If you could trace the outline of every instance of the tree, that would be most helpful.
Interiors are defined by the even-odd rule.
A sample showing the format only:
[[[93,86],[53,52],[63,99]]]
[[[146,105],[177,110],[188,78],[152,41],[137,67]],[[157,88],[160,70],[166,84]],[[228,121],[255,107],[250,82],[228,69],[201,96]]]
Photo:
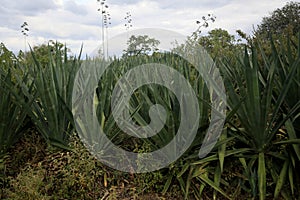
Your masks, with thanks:
[[[39,63],[40,65],[44,67],[48,65],[49,61],[49,54],[57,55],[56,54],[56,52],[59,51],[61,52],[62,60],[66,52],[65,51],[65,45],[59,42],[55,42],[51,40],[47,43],[49,44],[43,44],[32,47],[31,50],[33,52],[25,52],[25,54],[23,54],[23,63],[27,65],[31,65],[35,63],[34,59],[32,55],[33,54],[35,58]],[[18,57],[22,57],[22,52],[20,52]],[[69,49],[66,50],[69,51]]]
[[[213,58],[220,57],[232,57],[236,53],[237,47],[235,36],[228,33],[228,31],[220,28],[216,29],[214,29],[210,31],[209,31],[207,36],[203,36],[198,39],[198,43],[206,49],[210,54]]]
[[[198,27],[192,34],[192,35],[187,37],[185,44],[179,44],[175,43],[176,47],[172,51],[175,53],[182,54],[180,53],[184,52],[187,45],[192,46],[197,45],[201,45],[214,59],[222,57],[228,58],[232,58],[236,53],[240,52],[241,48],[240,39],[236,39],[234,35],[229,34],[226,30],[219,28],[209,31],[206,36],[202,34],[202,29],[209,27],[209,23],[215,23],[216,17],[212,14],[208,14],[207,16],[203,16],[201,19],[196,21]]]
[[[131,56],[138,55],[142,54],[147,55],[152,52],[152,53],[158,50],[157,46],[160,44],[160,41],[155,39],[156,38],[151,38],[147,35],[140,35],[138,36],[132,35],[127,42],[128,46],[126,50],[124,50],[124,55],[127,56]]]
[[[300,30],[300,2],[289,2],[283,7],[279,9],[277,9],[271,13],[271,16],[263,18],[262,22],[258,27],[257,32],[256,30],[256,35],[263,36],[268,38],[272,35],[280,35],[290,33],[295,36]]]
[[[12,66],[17,60],[17,59],[13,52],[7,49],[5,45],[1,41],[0,46],[0,66],[3,66],[5,68],[8,66]]]
[[[258,25],[258,29],[255,32],[254,36],[249,40],[247,40],[249,44],[253,44],[257,43],[261,48],[266,56],[271,56],[272,52],[272,44],[277,48],[288,50],[290,46],[290,44],[286,42],[289,41],[294,45],[298,38],[298,34],[300,31],[300,2],[288,2],[284,7],[276,9],[271,13],[269,17],[264,17],[260,25]],[[292,55],[296,55],[297,53],[296,49],[290,48]],[[263,60],[260,53],[258,58],[263,64]]]
[[[11,71],[12,77],[12,79],[15,83],[16,79],[16,76],[22,77],[24,68],[20,64],[20,60],[22,60],[18,57],[16,57],[14,53],[8,49],[7,48],[4,44],[5,43],[0,43],[0,67],[2,71],[2,69],[5,71]]]
[[[210,55],[213,59],[225,58],[228,59],[234,58],[232,57],[241,52],[242,46],[239,42],[240,42],[240,40],[236,39],[234,35],[229,34],[228,31],[220,28],[219,28],[209,31],[207,35],[194,37],[188,37],[188,38],[185,44],[180,45],[173,49],[173,52],[181,54],[179,53],[185,50],[185,45],[189,44],[190,45],[199,45],[203,47]]]

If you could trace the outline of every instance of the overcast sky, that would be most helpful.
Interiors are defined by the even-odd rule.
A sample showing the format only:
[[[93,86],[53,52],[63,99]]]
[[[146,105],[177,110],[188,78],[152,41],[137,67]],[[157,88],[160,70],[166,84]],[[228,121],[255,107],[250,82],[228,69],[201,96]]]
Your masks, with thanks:
[[[200,20],[202,16],[211,13],[217,17],[216,22],[212,24],[206,31],[215,28],[222,28],[228,30],[230,34],[235,34],[235,30],[240,29],[247,33],[251,33],[254,27],[261,22],[263,16],[268,16],[274,9],[283,7],[289,0],[186,0],[114,0],[106,0],[112,20],[107,34],[111,37],[127,31],[124,27],[126,12],[130,11],[132,16],[133,29],[142,28],[161,28],[175,31],[187,36],[191,34],[197,27],[196,20]],[[29,30],[27,42],[32,46],[44,43],[50,40],[57,40],[65,44],[77,55],[82,43],[84,46],[84,54],[89,54],[93,52],[101,42],[101,14],[96,10],[100,7],[96,0],[1,0],[0,9],[0,40],[5,44],[7,48],[15,52],[24,49],[24,38],[21,34],[21,26],[25,20],[29,26]]]

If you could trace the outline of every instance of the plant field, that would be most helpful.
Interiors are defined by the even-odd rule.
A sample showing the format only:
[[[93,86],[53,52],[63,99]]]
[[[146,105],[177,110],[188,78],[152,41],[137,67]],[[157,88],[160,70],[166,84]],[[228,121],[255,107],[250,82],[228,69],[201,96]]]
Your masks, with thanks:
[[[112,93],[119,80],[125,73],[139,65],[147,63],[157,63],[168,66],[180,73],[188,82],[195,94],[199,107],[190,109],[200,111],[199,122],[194,141],[180,158],[169,165],[153,172],[143,173],[127,173],[110,168],[90,153],[79,135],[74,114],[75,109],[73,95],[74,88],[79,84],[83,91],[82,98],[86,95],[85,91],[92,76],[80,77],[80,84],[76,78],[77,72],[84,67],[108,62],[103,58],[82,58],[81,54],[74,57],[67,56],[68,49],[59,43],[48,44],[46,56],[42,57],[33,49],[21,58],[11,53],[1,43],[0,79],[0,199],[182,199],[300,199],[300,38],[300,32],[295,34],[271,35],[267,36],[262,34],[249,37],[240,33],[246,41],[221,47],[217,45],[204,46],[209,41],[213,41],[208,36],[196,41],[203,45],[213,58],[223,80],[227,99],[225,124],[222,128],[220,136],[210,152],[204,158],[199,158],[199,151],[205,139],[214,108],[212,95],[206,81],[191,63],[175,53],[185,49],[185,45],[178,47],[169,53],[155,52],[148,53],[132,52],[119,58],[109,58],[110,64],[103,73],[94,91],[94,105],[98,122],[108,138],[117,146],[127,151],[141,154],[156,151],[172,141],[180,127],[182,112],[180,101],[167,87],[156,84],[144,85],[133,92],[129,100],[128,108],[130,117],[135,125],[144,126],[150,123],[153,117],[149,111],[152,106],[158,104],[164,107],[167,117],[159,133],[151,137],[139,138],[127,134],[114,119],[112,106]],[[87,116],[86,120],[81,122],[92,126],[92,120]],[[106,146],[105,140],[99,140],[97,145]],[[88,130],[80,130],[89,138]],[[222,32],[215,29],[212,34]],[[154,115],[159,121],[162,116]],[[120,163],[127,163],[125,158]],[[155,76],[165,76],[159,73]],[[176,149],[167,149],[171,152]],[[178,83],[179,90],[182,85]],[[84,109],[81,114],[86,114]]]

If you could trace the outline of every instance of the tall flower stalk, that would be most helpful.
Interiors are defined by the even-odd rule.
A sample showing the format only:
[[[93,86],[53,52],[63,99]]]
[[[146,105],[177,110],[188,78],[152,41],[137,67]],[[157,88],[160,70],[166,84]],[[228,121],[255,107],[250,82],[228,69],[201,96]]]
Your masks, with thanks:
[[[112,23],[110,22],[111,18],[110,13],[108,11],[109,6],[106,4],[106,0],[97,0],[97,1],[100,5],[100,7],[98,9],[101,15],[101,21],[102,39],[103,57],[105,57],[105,54],[108,59],[108,25],[109,25]],[[105,40],[106,38],[106,43],[104,42]],[[106,47],[106,51],[105,53],[105,49]]]
[[[125,26],[127,33],[127,41],[128,39],[128,32],[131,27],[132,29],[132,16],[129,10],[127,13],[126,11],[126,15],[125,18],[124,18],[126,22],[125,21]]]
[[[29,30],[28,24],[25,20],[21,26],[21,31],[24,37],[24,54],[26,51],[27,40],[25,39],[27,39]]]

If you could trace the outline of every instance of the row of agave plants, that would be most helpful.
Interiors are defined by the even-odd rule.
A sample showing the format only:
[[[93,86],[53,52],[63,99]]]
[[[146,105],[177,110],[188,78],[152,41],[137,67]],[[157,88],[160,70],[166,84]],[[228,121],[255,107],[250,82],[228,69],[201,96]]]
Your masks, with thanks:
[[[154,151],[169,143],[176,134],[180,121],[180,106],[174,95],[165,88],[157,85],[143,86],[136,91],[130,99],[131,111],[131,116],[137,124],[142,125],[149,123],[149,117],[148,112],[151,105],[160,104],[164,106],[169,116],[162,130],[156,135],[150,138],[142,139],[136,139],[125,134],[118,126],[114,120],[111,108],[111,97],[113,89],[120,77],[128,70],[138,65],[146,63],[160,63],[173,67],[183,75],[190,83],[197,95],[201,115],[196,138],[190,147],[178,161],[161,170],[166,181],[162,193],[166,193],[174,182],[179,185],[186,199],[192,196],[200,199],[205,190],[211,191],[211,198],[218,199],[222,197],[230,199],[234,199],[240,196],[263,199],[281,197],[285,199],[299,198],[300,178],[299,168],[300,163],[300,43],[299,37],[297,40],[284,39],[285,45],[280,46],[272,40],[268,41],[271,52],[264,49],[260,42],[255,42],[245,47],[245,51],[230,60],[223,59],[218,66],[224,81],[228,103],[225,126],[219,139],[211,152],[204,158],[199,158],[198,153],[209,124],[211,107],[209,90],[200,74],[185,60],[171,53],[167,54],[154,53],[153,55],[132,56],[113,60],[99,81],[96,91],[98,120],[104,131],[114,143],[129,151],[144,152]],[[45,139],[48,144],[67,149],[70,135],[76,132],[72,111],[72,95],[76,74],[83,62],[98,63],[97,59],[80,60],[80,56],[72,59],[68,58],[66,52],[56,49],[55,53],[49,52],[49,61],[47,66],[42,66],[32,53],[34,64],[29,66],[25,66],[19,63],[12,63],[8,66],[1,62],[0,75],[0,123],[0,165],[5,165],[4,158],[10,147],[17,142],[27,128],[34,126]]]

